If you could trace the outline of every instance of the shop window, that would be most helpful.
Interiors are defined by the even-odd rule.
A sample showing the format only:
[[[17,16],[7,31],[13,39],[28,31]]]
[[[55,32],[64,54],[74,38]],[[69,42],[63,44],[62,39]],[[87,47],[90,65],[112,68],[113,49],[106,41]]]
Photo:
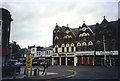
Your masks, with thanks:
[[[71,50],[73,53],[74,51],[74,47],[72,45]]]
[[[62,47],[62,52],[64,52],[64,47]]]
[[[67,52],[69,52],[69,47],[67,47]]]
[[[58,53],[58,48],[55,48],[55,53]]]
[[[81,47],[79,46],[77,46],[76,51],[80,51],[81,49]]]

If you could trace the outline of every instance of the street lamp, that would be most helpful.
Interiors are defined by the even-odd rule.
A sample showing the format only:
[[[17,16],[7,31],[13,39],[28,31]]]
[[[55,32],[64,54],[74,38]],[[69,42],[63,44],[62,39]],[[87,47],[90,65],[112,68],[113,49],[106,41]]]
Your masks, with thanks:
[[[11,42],[10,49],[10,58],[11,60],[13,55],[12,54],[12,48],[13,44]]]
[[[105,38],[103,34],[103,40],[104,52],[104,64],[106,67],[106,56],[105,49],[106,51],[105,44]]]

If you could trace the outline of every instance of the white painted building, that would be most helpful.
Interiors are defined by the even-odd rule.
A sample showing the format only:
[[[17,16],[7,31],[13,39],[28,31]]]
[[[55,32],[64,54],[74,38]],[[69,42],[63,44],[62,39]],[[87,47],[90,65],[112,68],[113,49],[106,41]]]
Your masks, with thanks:
[[[44,47],[37,46],[33,45],[35,46],[28,46],[28,50],[29,49],[31,56],[32,54],[33,59],[38,60],[43,60],[47,59],[51,60],[52,54],[53,54],[52,51],[53,50],[52,47],[48,47],[42,48]]]
[[[40,57],[51,57],[52,55],[52,47],[46,47],[38,51],[37,52],[37,56]]]

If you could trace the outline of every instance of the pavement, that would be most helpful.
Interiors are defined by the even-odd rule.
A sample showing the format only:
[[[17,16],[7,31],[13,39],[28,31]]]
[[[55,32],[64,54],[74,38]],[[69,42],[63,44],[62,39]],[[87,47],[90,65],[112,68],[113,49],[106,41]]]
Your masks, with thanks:
[[[30,77],[30,70],[28,75],[27,77],[24,73],[24,68],[26,67],[22,67],[21,69],[21,73],[20,74],[16,74],[16,77],[10,76],[1,78],[3,79],[1,80],[15,79],[58,79],[70,77],[75,75],[73,74],[76,74],[75,71],[66,69],[59,68],[59,66],[55,66],[54,68],[53,66],[49,68],[48,69],[47,75],[42,75],[43,68],[41,67],[33,67],[32,70],[32,74]],[[37,73],[35,77],[34,70],[35,69],[39,69],[39,74]],[[38,70],[37,71],[38,73]]]

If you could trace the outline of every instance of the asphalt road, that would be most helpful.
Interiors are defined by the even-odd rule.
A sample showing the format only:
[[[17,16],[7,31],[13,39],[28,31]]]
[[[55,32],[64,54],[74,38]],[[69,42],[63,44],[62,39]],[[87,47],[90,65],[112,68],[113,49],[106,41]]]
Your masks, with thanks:
[[[74,76],[68,77],[68,79],[118,79],[118,74],[119,76],[118,71],[118,67],[107,67],[93,66],[77,66],[70,69],[74,71],[75,71]]]
[[[110,67],[98,66],[51,66],[50,68],[49,66],[49,71],[57,71],[55,72],[65,70],[73,72],[73,74],[71,75],[59,78],[57,79],[83,79],[86,80],[84,79],[88,80],[86,79],[90,80],[103,79],[119,79],[118,75],[119,76],[118,70],[120,69],[116,66],[111,67],[109,66]]]
[[[64,72],[66,70],[72,72],[73,72],[73,74],[58,78],[54,79],[56,78],[52,79],[46,79],[42,80],[36,79],[35,80],[33,79],[31,80],[29,79],[25,80],[27,79],[23,80],[25,79],[20,79],[20,81],[74,81],[72,80],[77,81],[118,81],[118,78],[120,81],[119,76],[118,70],[119,71],[118,67],[112,67],[96,66],[50,66],[48,70],[51,72]],[[35,66],[32,67],[35,68],[39,68],[41,67]],[[19,81],[18,79],[17,81]]]

